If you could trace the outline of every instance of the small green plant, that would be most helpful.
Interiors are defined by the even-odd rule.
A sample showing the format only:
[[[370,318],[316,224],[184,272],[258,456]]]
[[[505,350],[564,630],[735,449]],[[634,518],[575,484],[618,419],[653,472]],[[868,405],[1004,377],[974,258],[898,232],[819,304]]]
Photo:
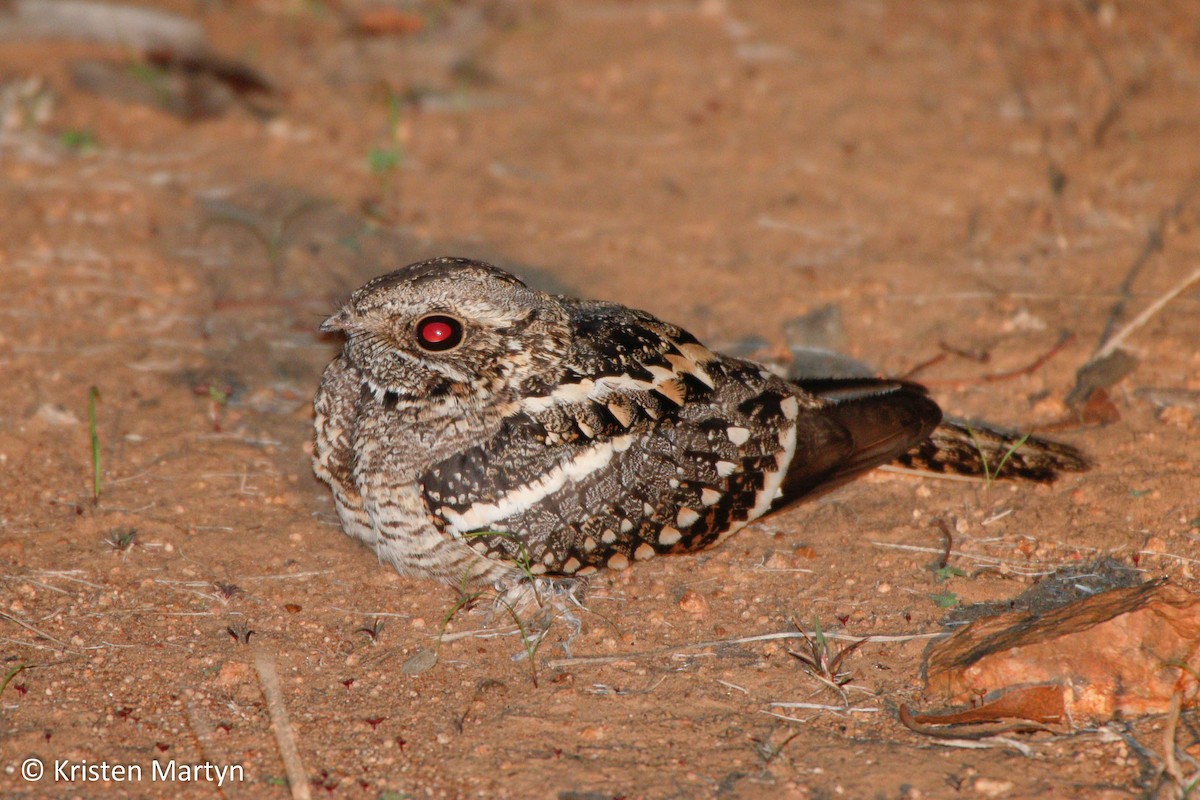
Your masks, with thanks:
[[[532,555],[529,551],[523,539],[513,532],[485,530],[469,532],[462,535],[468,540],[495,536],[516,543],[516,552],[513,556],[513,562],[529,582],[535,600],[540,607],[541,601],[537,587],[537,577],[532,570]]]
[[[761,740],[756,738],[752,738],[755,752],[763,761],[765,766],[770,765],[782,752],[784,748],[800,735],[802,731],[796,731],[783,740],[779,745],[774,745],[768,740]]]
[[[169,84],[169,76],[166,70],[149,62],[141,61],[133,61],[128,64],[127,69],[132,76],[146,85],[153,93],[159,105],[164,108],[170,108],[172,104],[172,93]]]
[[[934,573],[936,581],[940,583],[944,582],[954,577],[964,577],[967,573],[963,570],[957,567],[951,566],[944,566],[937,569]]]
[[[984,472],[985,486],[989,487],[1000,474],[1005,466],[1019,448],[1026,444],[1032,433],[1027,433],[1020,437],[1004,454],[994,470],[990,468],[985,449],[972,428],[968,424],[967,431],[979,455]]]
[[[930,595],[930,597],[938,608],[945,609],[956,608],[960,603],[960,599],[956,593],[952,592],[947,592],[940,594]]]
[[[1007,450],[995,470],[993,477],[998,476],[1002,471],[1007,463],[1017,451],[1020,448],[1027,442],[1032,433],[1025,433]]]
[[[255,632],[245,621],[239,621],[227,627],[226,631],[237,642],[244,645],[248,645],[250,638]]]
[[[537,653],[546,636],[549,629],[549,624],[540,633],[531,637],[515,608],[502,598],[498,598],[498,602],[504,607],[512,619],[518,630],[526,656],[530,666],[531,679],[535,689],[538,685],[538,674],[536,658]]]
[[[98,504],[101,494],[101,459],[100,444],[97,429],[96,403],[100,396],[97,386],[91,386],[89,390],[88,408],[89,420],[89,427],[93,473],[92,478],[93,503]]]
[[[209,415],[213,431],[218,433],[222,431],[221,422],[221,411],[228,404],[234,387],[227,383],[219,383],[215,380],[210,382],[197,385],[193,387],[193,393],[198,396],[207,398],[209,402]]]
[[[367,154],[367,165],[372,174],[380,180],[380,200],[372,205],[378,216],[386,218],[399,206],[398,193],[394,177],[408,162],[408,154],[403,144],[402,117],[403,108],[408,102],[403,94],[390,90],[387,95],[387,106],[388,116],[386,141],[372,148]]]
[[[372,173],[381,176],[386,176],[403,165],[405,158],[403,150],[397,145],[386,147],[375,147],[368,154],[368,164]]]
[[[481,590],[469,591],[472,574],[469,566],[464,572],[457,588],[459,597],[443,617],[439,630],[435,655],[439,653],[449,623],[463,609],[473,605],[482,598],[491,597],[497,605],[503,607],[512,620],[520,637],[526,658],[529,662],[532,684],[537,687],[539,678],[536,657],[550,627],[557,615],[547,623],[540,633],[534,633],[521,618],[516,606],[507,599],[505,595]],[[537,588],[537,577],[532,571],[530,554],[524,542],[515,533],[500,531],[476,531],[464,534],[464,538],[469,539],[491,536],[497,536],[516,543],[517,553],[513,560],[528,584],[537,605],[541,608],[543,604]]]
[[[27,665],[23,664],[20,664],[9,671],[5,676],[2,682],[0,682],[0,694],[1,696],[9,684],[17,675],[27,669]]]
[[[483,595],[483,591],[468,592],[469,580],[469,571],[464,574],[457,589],[459,597],[443,617],[438,634],[436,652],[439,653],[446,630],[450,623],[459,611],[472,605]]]
[[[853,679],[853,673],[841,670],[846,658],[868,641],[869,637],[858,640],[834,652],[829,640],[825,636],[818,620],[814,618],[813,625],[813,635],[809,636],[793,618],[792,623],[805,642],[806,648],[804,652],[789,650],[788,653],[799,661],[804,669],[813,677],[838,692],[844,701],[848,700],[843,687]]]
[[[373,645],[378,643],[379,637],[384,627],[383,619],[375,618],[370,626],[366,626],[356,629],[355,633],[364,633],[368,635]]]
[[[103,541],[115,550],[119,552],[123,552],[127,551],[132,547],[136,540],[137,532],[135,528],[117,528],[110,531],[109,536]]]
[[[93,132],[87,128],[74,128],[63,131],[59,136],[60,143],[67,149],[75,153],[94,152],[98,147],[98,142]]]

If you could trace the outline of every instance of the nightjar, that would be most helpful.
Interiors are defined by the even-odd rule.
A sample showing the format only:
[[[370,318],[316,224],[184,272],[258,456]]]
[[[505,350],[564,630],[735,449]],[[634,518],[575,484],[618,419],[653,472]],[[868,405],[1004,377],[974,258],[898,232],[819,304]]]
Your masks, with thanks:
[[[759,364],[713,353],[683,329],[626,306],[540,293],[499,268],[470,259],[438,258],[405,267],[367,282],[321,328],[345,334],[344,349],[326,369],[315,402],[314,472],[331,486],[342,527],[402,573],[460,585],[488,584],[509,588],[528,576],[571,578],[645,559],[714,547],[749,521],[834,487],[878,465],[894,462],[933,471],[984,474],[984,459],[1008,476],[1051,481],[1057,472],[1087,469],[1084,457],[1071,447],[1031,437],[1023,441],[993,430],[944,422],[939,407],[919,384],[887,379],[817,379],[788,382]]]

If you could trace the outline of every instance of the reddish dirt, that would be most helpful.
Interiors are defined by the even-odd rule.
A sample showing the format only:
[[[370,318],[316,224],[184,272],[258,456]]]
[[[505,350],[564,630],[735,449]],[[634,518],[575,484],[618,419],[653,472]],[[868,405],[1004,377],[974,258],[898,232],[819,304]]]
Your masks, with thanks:
[[[424,30],[368,39],[344,22],[358,7],[295,2],[159,4],[201,21],[220,53],[244,59],[282,87],[271,118],[237,106],[219,118],[193,122],[71,82],[73,61],[127,56],[117,48],[67,42],[0,42],[3,87],[38,78],[45,114],[9,111],[0,141],[0,402],[0,667],[18,672],[0,696],[0,794],[6,797],[288,797],[285,774],[253,656],[272,658],[314,797],[1114,797],[1162,792],[1163,720],[1154,717],[989,749],[958,749],[908,731],[895,719],[898,704],[920,702],[922,641],[868,643],[848,658],[852,711],[772,707],[771,702],[841,703],[786,653],[797,641],[702,644],[793,629],[792,620],[849,635],[938,633],[946,605],[1015,597],[1039,575],[1107,553],[1193,590],[1200,542],[1194,391],[1200,390],[1200,296],[1185,292],[1128,339],[1141,365],[1111,392],[1120,420],[1058,434],[1092,454],[1096,469],[1046,487],[966,484],[881,473],[750,527],[710,554],[654,561],[594,580],[577,637],[558,623],[530,666],[518,636],[456,636],[488,622],[484,608],[453,615],[436,666],[410,675],[456,602],[453,589],[399,578],[338,530],[327,490],[309,474],[310,397],[337,344],[316,335],[317,322],[364,279],[427,254],[490,257],[544,285],[648,309],[722,348],[760,338],[759,358],[786,355],[785,321],[830,303],[841,309],[847,351],[891,374],[903,374],[949,347],[989,354],[987,364],[951,357],[918,373],[949,411],[1031,429],[1063,418],[1075,371],[1094,351],[1131,268],[1145,255],[1120,322],[1126,322],[1200,264],[1200,15],[1191,3],[606,3],[434,3],[412,7]],[[144,782],[28,782],[19,768],[29,758],[143,766]],[[150,782],[153,760],[244,766],[240,782]],[[960,575],[939,582],[934,567],[944,540],[931,519],[950,521]],[[88,387],[95,386],[102,495],[93,502]],[[1053,347],[1066,329],[1075,339],[1031,373],[989,383],[984,375],[1022,368]],[[1137,389],[1185,389],[1175,404],[1159,411]],[[1178,734],[1186,747],[1197,730],[1189,715]]]

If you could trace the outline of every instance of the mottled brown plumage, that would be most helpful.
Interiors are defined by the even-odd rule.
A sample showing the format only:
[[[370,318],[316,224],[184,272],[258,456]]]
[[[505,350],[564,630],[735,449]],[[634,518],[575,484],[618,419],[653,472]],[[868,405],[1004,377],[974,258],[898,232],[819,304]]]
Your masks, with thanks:
[[[918,384],[882,379],[783,380],[760,365],[712,353],[685,331],[639,310],[537,292],[504,271],[478,261],[444,258],[414,264],[367,283],[322,328],[346,334],[344,351],[328,366],[316,398],[314,471],[331,486],[343,528],[405,574],[462,584],[489,583],[505,586],[532,576],[572,577],[666,554],[710,548],[753,519],[891,461],[934,470],[980,474],[984,458],[995,468],[1018,440],[1005,434],[942,423],[941,411]],[[1008,456],[1004,474],[1041,480],[1087,465],[1073,448],[1030,439]]]

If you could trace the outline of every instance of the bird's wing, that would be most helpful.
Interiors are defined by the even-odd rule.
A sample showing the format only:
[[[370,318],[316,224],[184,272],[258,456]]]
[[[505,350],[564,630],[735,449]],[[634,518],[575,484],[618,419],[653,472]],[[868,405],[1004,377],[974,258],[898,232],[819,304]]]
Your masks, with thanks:
[[[574,346],[554,384],[519,397],[496,435],[431,467],[420,479],[428,507],[449,534],[466,538],[486,555],[527,562],[532,571],[573,574],[595,567],[708,546],[768,509],[790,455],[788,433],[800,411],[800,400],[788,385],[758,366],[717,356],[680,328],[618,305],[564,300],[574,322]]]
[[[895,460],[928,438],[942,419],[941,409],[918,383],[881,378],[802,379],[791,384],[820,403],[820,408],[803,423],[797,433],[796,453],[772,507],[778,509],[814,495],[832,490],[868,470]]]
[[[553,434],[570,440],[577,436],[595,440],[620,435],[645,423],[653,423],[674,414],[684,404],[712,393],[714,382],[706,367],[719,358],[686,331],[643,312],[614,304],[561,298],[571,316],[573,343],[571,353],[553,385],[525,392],[515,411],[543,420]]]
[[[836,484],[906,450],[941,418],[936,406],[916,386],[866,381],[809,392],[752,363],[715,355],[684,331],[645,314],[615,305],[574,301],[575,346],[555,385],[521,396],[496,435],[432,467],[420,480],[430,509],[448,534],[465,538],[485,556],[518,562],[535,574],[581,574],[600,566],[617,567],[658,554],[696,550],[714,545],[752,519],[831,483]]]

